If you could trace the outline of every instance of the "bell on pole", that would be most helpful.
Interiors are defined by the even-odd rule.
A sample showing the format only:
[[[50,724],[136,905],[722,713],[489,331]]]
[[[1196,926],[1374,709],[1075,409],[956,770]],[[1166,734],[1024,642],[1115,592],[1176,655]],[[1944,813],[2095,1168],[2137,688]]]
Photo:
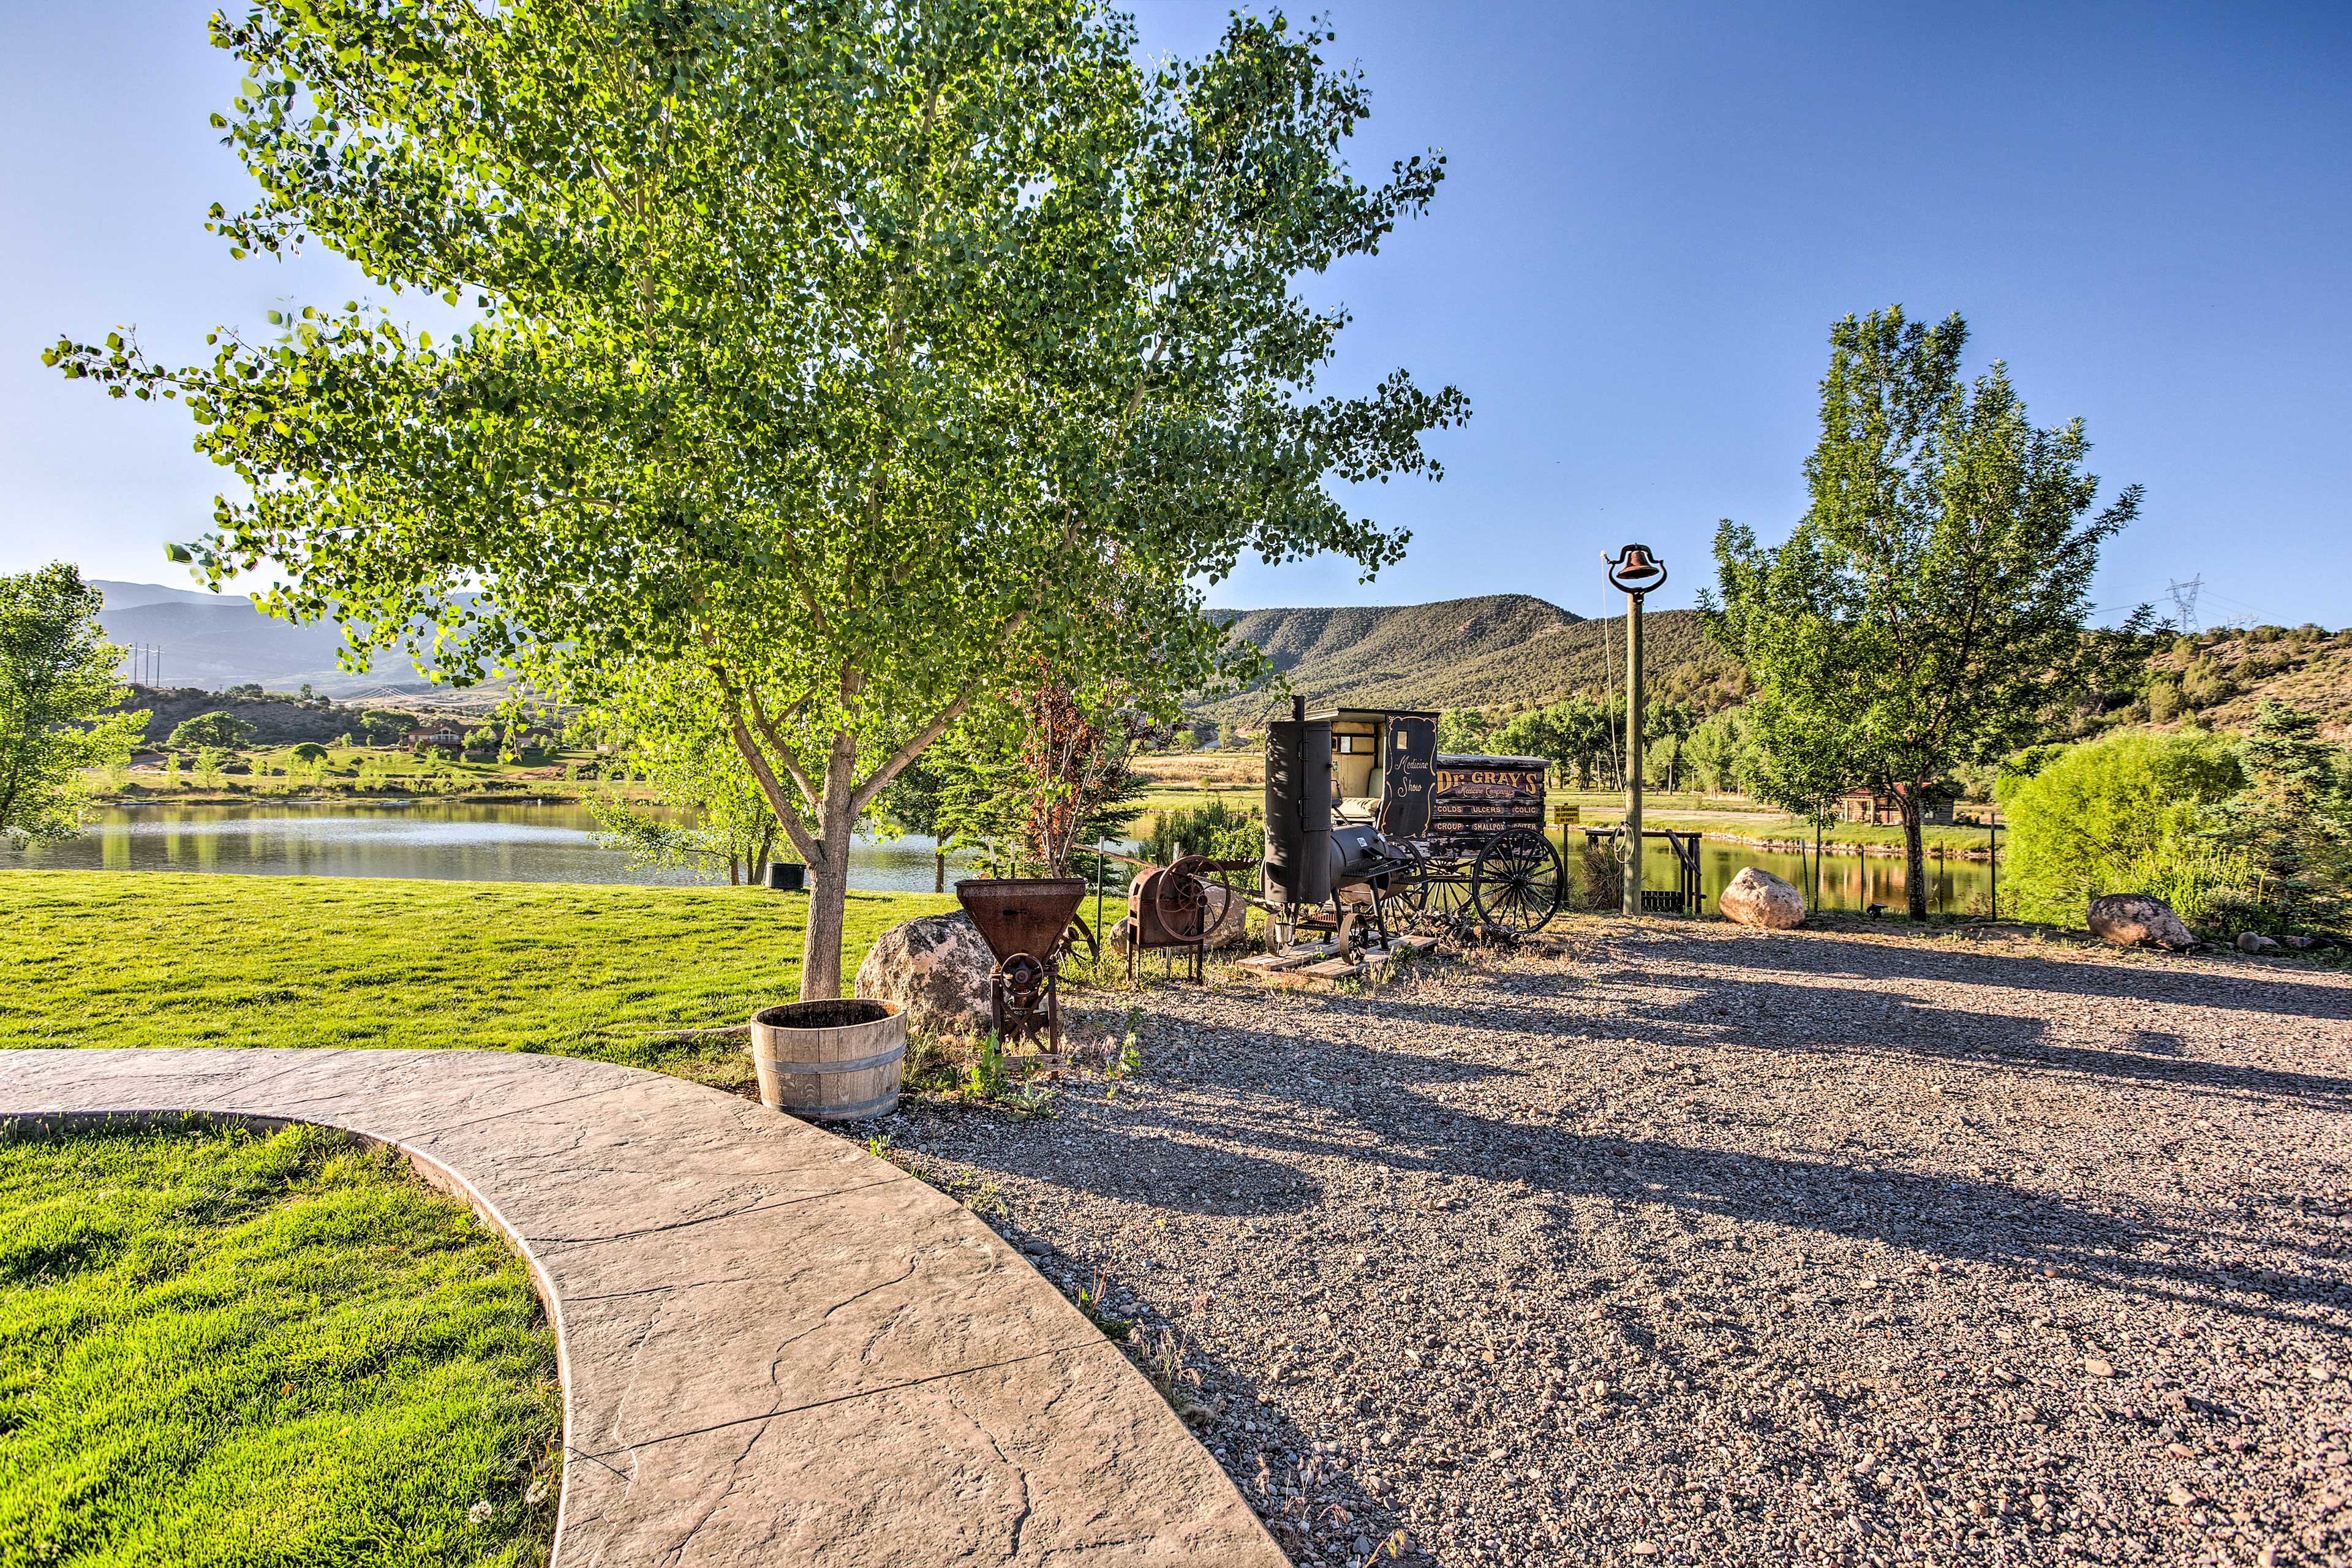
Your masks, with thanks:
[[[1644,670],[1642,612],[1644,594],[1664,584],[1667,570],[1645,544],[1626,544],[1615,557],[1602,553],[1610,584],[1627,595],[1628,700],[1626,717],[1627,752],[1625,778],[1627,801],[1622,833],[1622,914],[1633,918],[1643,913],[1643,805]]]

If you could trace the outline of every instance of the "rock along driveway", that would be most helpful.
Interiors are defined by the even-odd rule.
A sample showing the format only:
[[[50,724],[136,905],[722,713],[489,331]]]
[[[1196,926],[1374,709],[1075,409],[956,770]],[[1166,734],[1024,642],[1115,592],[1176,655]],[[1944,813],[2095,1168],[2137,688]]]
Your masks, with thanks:
[[[1283,1564],[1250,1507],[1123,1354],[961,1205],[842,1140],[726,1094],[608,1063],[486,1051],[102,1049],[13,1051],[0,1058],[0,1117],[52,1121],[196,1110],[251,1121],[321,1122],[395,1146],[505,1232],[528,1259],[558,1331],[565,1392],[567,1459],[554,1556],[556,1565],[811,1564],[936,1568],[944,1563]]]

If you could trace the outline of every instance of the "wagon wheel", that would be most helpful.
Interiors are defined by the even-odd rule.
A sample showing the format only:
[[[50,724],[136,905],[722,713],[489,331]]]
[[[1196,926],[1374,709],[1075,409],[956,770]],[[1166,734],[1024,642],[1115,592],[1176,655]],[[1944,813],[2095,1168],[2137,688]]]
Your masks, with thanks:
[[[1212,921],[1202,856],[1182,856],[1156,879],[1153,895],[1154,912],[1164,931],[1180,942],[1198,942],[1208,934]]]
[[[1417,916],[1429,917],[1434,924],[1454,927],[1475,916],[1475,879],[1473,866],[1455,857],[1433,858],[1423,853],[1418,886],[1412,906]]]
[[[1545,838],[1525,829],[1514,829],[1496,837],[1483,847],[1471,872],[1472,901],[1480,919],[1486,923],[1522,934],[1541,929],[1559,909],[1561,891],[1561,866],[1558,854]]]

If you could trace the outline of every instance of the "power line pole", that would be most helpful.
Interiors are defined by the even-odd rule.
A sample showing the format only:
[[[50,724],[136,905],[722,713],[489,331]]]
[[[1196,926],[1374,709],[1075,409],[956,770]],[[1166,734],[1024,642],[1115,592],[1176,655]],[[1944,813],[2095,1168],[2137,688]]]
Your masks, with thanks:
[[[2184,634],[2195,634],[2199,629],[2196,614],[2197,601],[2202,585],[2201,574],[2188,582],[2170,582],[2168,585],[2168,592],[2176,608],[2179,630]]]

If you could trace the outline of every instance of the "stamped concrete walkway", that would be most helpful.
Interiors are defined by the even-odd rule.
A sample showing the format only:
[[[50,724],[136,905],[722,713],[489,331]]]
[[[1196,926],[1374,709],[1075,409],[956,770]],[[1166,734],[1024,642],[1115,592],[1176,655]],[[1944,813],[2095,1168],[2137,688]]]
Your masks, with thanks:
[[[583,1060],[486,1051],[102,1049],[0,1052],[0,1117],[60,1120],[187,1110],[337,1126],[396,1147],[506,1233],[529,1260],[560,1338],[568,1446],[554,1568],[808,1564],[938,1568],[945,1564],[1209,1564],[1278,1568],[1286,1561],[1229,1480],[1123,1355],[982,1224],[950,1198],[845,1142],[737,1098],[645,1071]]]

